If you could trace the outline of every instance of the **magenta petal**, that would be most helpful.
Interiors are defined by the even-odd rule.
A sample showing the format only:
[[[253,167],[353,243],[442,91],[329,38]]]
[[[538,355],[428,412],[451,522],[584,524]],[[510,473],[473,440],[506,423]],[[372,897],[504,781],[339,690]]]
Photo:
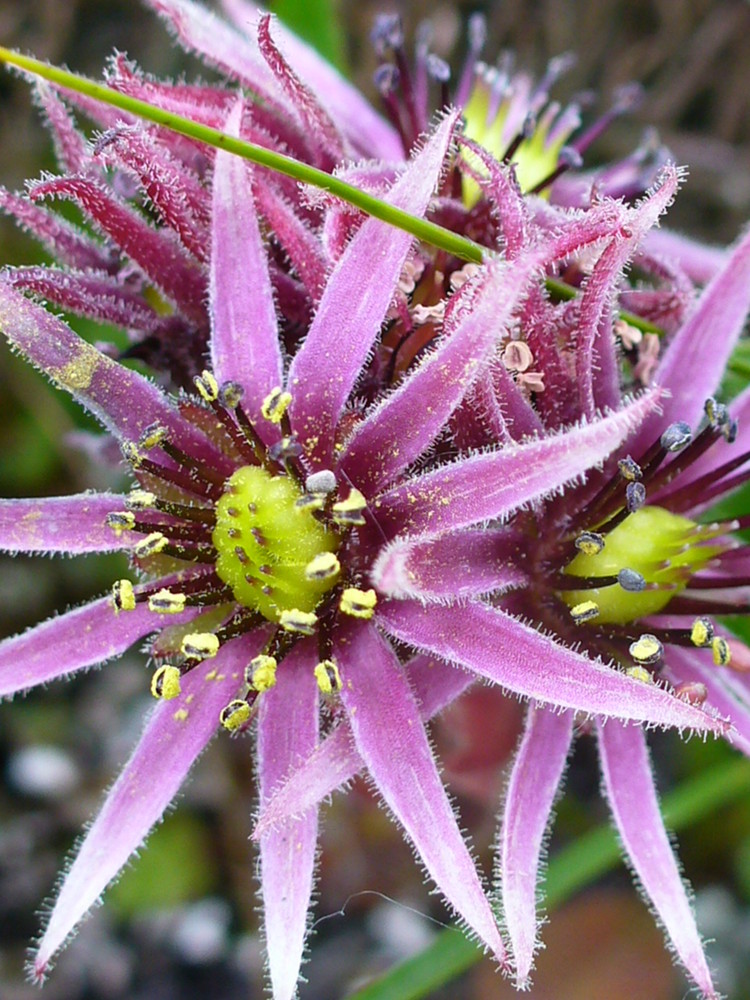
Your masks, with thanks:
[[[680,233],[662,227],[648,232],[643,244],[643,249],[650,254],[676,261],[691,280],[700,284],[704,284],[711,280],[724,266],[728,255],[725,249],[700,243]]]
[[[253,835],[256,839],[268,830],[291,817],[302,815],[350,781],[365,766],[354,743],[348,722],[344,720],[333,729],[299,766],[293,770],[288,780],[277,789],[267,802],[263,803]],[[429,656],[417,655],[405,667],[420,708],[421,719],[426,722],[458,697],[475,679],[467,672],[440,662]]]
[[[556,714],[542,708],[532,706],[529,710],[525,730],[512,770],[506,796],[500,845],[501,887],[505,925],[510,938],[519,988],[523,988],[530,972],[537,943],[536,920],[537,885],[545,832],[549,823],[553,805],[564,770],[572,738],[573,712]]]
[[[703,292],[692,315],[670,343],[654,376],[654,382],[666,388],[672,394],[664,403],[664,416],[647,420],[639,434],[634,453],[648,446],[666,425],[673,421],[684,421],[695,427],[702,417],[705,399],[714,393],[723,375],[731,353],[744,327],[750,307],[750,229],[727,256],[725,265]]]
[[[529,501],[547,496],[604,459],[657,407],[661,396],[653,391],[639,397],[621,410],[588,424],[523,444],[505,447],[498,451],[473,455],[410,481],[384,494],[371,504],[372,512],[386,530],[434,535],[494,518],[503,517]]]
[[[0,499],[0,549],[11,552],[61,552],[70,554],[115,551],[131,548],[143,536],[124,532],[118,537],[114,530],[105,524],[106,514],[123,510],[123,496],[116,494],[83,493],[79,495],[39,499]]]
[[[340,415],[384,320],[413,239],[411,235],[400,231],[376,219],[368,219],[362,225],[338,261],[325,288],[309,331],[291,366],[287,385],[294,399],[290,411],[294,428],[305,450],[316,455],[319,464],[330,465],[333,452],[333,433]],[[449,148],[457,117],[456,112],[445,118],[417,156],[408,164],[385,200],[420,217],[424,214],[439,177]]]
[[[414,696],[396,656],[370,624],[351,625],[334,645],[343,685],[340,694],[357,747],[372,780],[387,805],[402,825],[430,875],[448,902],[501,963],[505,963],[505,952],[490,906],[437,769]]]
[[[259,405],[272,389],[281,384],[282,368],[276,315],[265,247],[260,232],[253,194],[251,173],[245,162],[235,155],[221,151],[216,154],[213,189],[213,218],[210,275],[211,351],[214,374],[219,382],[238,381],[245,390],[245,405],[251,418],[262,424]],[[239,135],[243,104],[239,100],[231,113],[225,127],[229,134]]]
[[[144,604],[140,604],[132,611],[116,614],[110,597],[98,600],[48,620],[21,634],[4,639],[0,644],[0,698],[105,661],[119,655],[135,642],[158,629],[162,621]],[[191,620],[200,610],[192,608],[181,614],[170,617],[170,624],[180,624]]]
[[[661,816],[644,734],[640,729],[610,720],[607,724],[599,726],[599,745],[604,787],[622,843],[636,875],[665,929],[678,957],[707,998],[717,998],[711,979],[686,888],[682,880]]]
[[[371,580],[380,592],[392,597],[413,597],[424,601],[456,599],[512,589],[528,584],[528,577],[518,557],[518,537],[511,529],[463,529],[425,542],[417,538],[396,539],[383,550],[371,570]]]
[[[511,315],[537,263],[537,258],[525,258],[508,265],[503,262],[493,262],[477,278],[461,289],[458,303],[450,313],[452,319],[436,342],[436,347],[382,404],[372,410],[358,426],[347,446],[343,459],[344,467],[357,485],[369,495],[389,483],[431,445],[467,392],[489,354],[501,338],[507,334]],[[428,407],[423,406],[423,400],[431,400]],[[414,420],[415,412],[420,412],[420,419]]]
[[[659,686],[634,680],[621,671],[561,646],[550,637],[496,609],[477,602],[450,606],[430,605],[426,607],[413,601],[387,601],[379,606],[378,622],[393,636],[417,648],[463,666],[515,693],[552,706],[657,725],[693,729],[723,734],[728,727],[699,708],[682,701]]]
[[[134,853],[175,796],[192,765],[216,731],[220,712],[243,684],[244,665],[256,649],[245,639],[225,644],[214,659],[198,665],[182,679],[182,692],[178,698],[159,704],[150,717],[139,743],[120,776],[108,794],[101,811],[88,832],[62,884],[34,960],[35,976],[43,978],[53,956],[66,941],[80,921]]]
[[[302,958],[312,888],[317,835],[317,812],[310,810],[298,819],[288,820],[260,838],[261,874],[266,945],[274,1000],[290,1000],[294,996]],[[261,696],[258,724],[258,771],[262,806],[268,801],[273,791],[315,747],[318,735],[318,690],[313,671],[317,660],[314,647],[308,644],[294,650],[286,657],[278,673],[276,686]]]

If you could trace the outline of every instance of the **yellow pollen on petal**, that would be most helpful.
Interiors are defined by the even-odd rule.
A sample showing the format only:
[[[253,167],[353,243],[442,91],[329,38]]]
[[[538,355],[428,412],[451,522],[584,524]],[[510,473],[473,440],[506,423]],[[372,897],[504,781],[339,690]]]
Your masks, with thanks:
[[[202,660],[212,658],[217,655],[220,645],[219,638],[213,633],[190,633],[183,637],[181,645],[181,652],[186,658],[198,660]]]
[[[136,607],[136,603],[134,589],[132,583],[126,579],[118,580],[113,586],[112,591],[112,598],[116,614],[122,611],[133,611]]]
[[[248,702],[240,699],[237,699],[232,701],[223,708],[219,717],[221,725],[227,730],[232,733],[237,731],[245,724],[249,721],[251,714],[251,707]]]
[[[279,387],[275,387],[265,398],[261,405],[261,412],[263,417],[270,422],[274,424],[279,424],[285,415],[292,400],[292,395],[288,392],[284,391]]]
[[[342,685],[341,679],[337,665],[334,660],[328,659],[318,663],[314,669],[314,674],[320,691],[324,694],[330,694],[341,689]]]
[[[718,666],[728,666],[731,661],[731,651],[728,642],[723,637],[715,637],[711,644],[714,664]]]
[[[181,692],[181,676],[180,671],[177,667],[170,665],[165,665],[158,668],[153,674],[150,687],[151,693],[155,698],[165,700],[171,700],[179,696]]]
[[[181,593],[174,593],[166,589],[161,589],[149,597],[148,606],[150,611],[161,614],[177,614],[184,611],[186,603],[186,595]]]
[[[279,623],[281,627],[287,631],[300,633],[304,635],[313,635],[318,618],[313,612],[305,612],[295,608],[282,611],[279,617]]]
[[[353,617],[366,620],[372,618],[377,602],[377,596],[374,589],[364,591],[357,588],[346,588],[341,595],[339,607],[342,612]]]
[[[249,674],[248,680],[250,685],[258,692],[262,692],[271,689],[276,683],[277,660],[272,656],[264,654],[260,654],[251,660],[247,673]]]
[[[201,375],[194,378],[194,384],[199,394],[204,401],[208,403],[216,401],[219,395],[219,386],[213,374],[209,370],[204,370]]]

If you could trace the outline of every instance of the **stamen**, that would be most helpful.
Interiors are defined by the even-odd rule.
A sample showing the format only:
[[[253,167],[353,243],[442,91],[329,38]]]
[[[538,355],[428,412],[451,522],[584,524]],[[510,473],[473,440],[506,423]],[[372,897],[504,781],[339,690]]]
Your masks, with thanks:
[[[718,666],[728,666],[731,661],[731,651],[728,641],[722,637],[714,637],[711,643],[714,664]]]
[[[276,683],[277,660],[272,656],[265,654],[260,654],[251,660],[246,672],[246,678],[248,685],[259,693],[271,689]]]
[[[279,623],[282,628],[290,632],[297,632],[301,634],[310,636],[314,634],[317,621],[317,616],[311,612],[305,612],[298,609],[291,609],[282,611],[279,617]]]
[[[148,598],[148,606],[150,611],[160,614],[177,614],[182,612],[185,608],[187,599],[185,593],[174,593],[166,589],[161,589]]]
[[[220,647],[219,639],[215,633],[191,633],[184,636],[181,645],[181,652],[187,659],[202,660],[212,658],[216,656]]]
[[[690,634],[691,642],[697,647],[701,648],[711,646],[714,638],[714,629],[713,624],[710,619],[698,617],[693,623]]]
[[[343,613],[356,618],[368,620],[372,618],[377,601],[377,596],[373,588],[366,591],[356,588],[347,588],[342,592],[339,604],[339,608]]]
[[[282,390],[280,387],[275,387],[265,398],[261,405],[261,413],[265,419],[274,424],[280,424],[292,400],[291,394]]]
[[[594,532],[583,532],[575,539],[575,545],[576,549],[586,555],[591,556],[599,554],[605,548],[605,542],[604,538],[601,534]]]
[[[112,599],[116,615],[121,611],[133,611],[136,607],[136,600],[133,585],[128,579],[123,579],[118,581],[113,585],[112,592]]]
[[[367,507],[367,503],[362,493],[357,488],[352,488],[347,498],[334,504],[332,508],[332,518],[335,523],[344,526],[360,526],[365,524],[363,513]]]
[[[209,370],[204,370],[200,376],[196,376],[193,381],[200,396],[207,403],[215,402],[219,396],[219,386],[213,374]]]
[[[598,617],[600,610],[599,605],[592,601],[585,601],[573,606],[570,610],[570,614],[576,624],[582,624]]]
[[[317,664],[313,671],[320,691],[324,694],[330,694],[341,689],[342,684],[337,665],[332,659],[326,659]]]
[[[642,666],[628,667],[625,672],[627,676],[638,681],[649,684],[653,682],[652,674]]]
[[[641,635],[638,640],[630,644],[629,648],[629,652],[632,658],[641,666],[651,666],[657,663],[663,656],[663,648],[662,644],[656,636],[652,634],[647,633]]]
[[[172,700],[181,694],[181,674],[179,669],[172,665],[165,665],[158,668],[153,674],[150,687],[151,693],[154,698],[165,700]]]
[[[133,529],[135,525],[135,516],[129,511],[123,511],[121,512],[111,512],[106,515],[105,523],[108,527],[112,528],[118,537],[125,531],[129,531]]]
[[[144,559],[162,552],[168,547],[169,541],[165,535],[159,531],[155,531],[148,535],[137,543],[133,550],[136,557],[140,559]]]
[[[235,733],[250,720],[252,712],[251,705],[246,701],[241,699],[235,699],[223,708],[220,713],[219,718],[220,723],[225,729],[231,733]]]

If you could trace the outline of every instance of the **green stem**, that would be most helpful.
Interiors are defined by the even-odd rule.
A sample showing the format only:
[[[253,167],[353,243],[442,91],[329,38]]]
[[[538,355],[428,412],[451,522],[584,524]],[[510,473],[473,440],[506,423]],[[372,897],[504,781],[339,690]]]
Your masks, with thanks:
[[[482,950],[456,930],[448,929],[441,932],[429,946],[416,956],[401,963],[376,981],[351,995],[350,1000],[418,1000],[457,977],[477,963],[483,956]],[[726,763],[713,766],[705,772],[689,779],[663,799],[663,812],[666,824],[673,830],[683,829],[706,817],[715,810],[747,794],[750,789],[750,761],[732,756]],[[621,854],[615,835],[609,827],[601,826],[582,836],[558,852],[550,862],[545,887],[547,909],[558,907],[576,892],[616,866]]]
[[[85,95],[193,139],[240,156],[254,163],[327,191],[346,202],[377,218],[461,259],[481,265],[491,252],[443,227],[411,215],[321,170],[287,156],[228,135],[218,130],[183,117],[41,61],[0,47],[0,60],[60,86]]]

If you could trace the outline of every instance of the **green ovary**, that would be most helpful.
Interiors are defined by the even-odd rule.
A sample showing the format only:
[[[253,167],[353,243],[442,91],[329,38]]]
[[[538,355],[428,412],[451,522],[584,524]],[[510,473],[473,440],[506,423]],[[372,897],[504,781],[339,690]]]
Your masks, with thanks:
[[[236,600],[244,606],[258,611],[270,621],[277,622],[282,611],[313,612],[322,597],[336,582],[336,577],[313,581],[306,576],[306,567],[319,553],[335,551],[339,540],[312,516],[311,512],[296,505],[302,494],[292,478],[271,474],[261,467],[246,466],[237,470],[228,481],[225,493],[216,505],[217,521],[212,538],[217,552],[216,571],[221,580],[232,588]]]
[[[715,526],[705,526],[655,506],[646,506],[632,514],[606,536],[603,550],[595,555],[580,553],[567,565],[565,572],[570,575],[585,577],[611,576],[626,568],[641,574],[647,583],[658,587],[637,592],[626,591],[618,584],[601,588],[559,592],[560,597],[570,608],[587,601],[594,601],[600,609],[594,623],[623,625],[643,617],[660,613],[669,601],[687,586],[691,577],[709,563],[726,546],[707,543],[719,534]]]

